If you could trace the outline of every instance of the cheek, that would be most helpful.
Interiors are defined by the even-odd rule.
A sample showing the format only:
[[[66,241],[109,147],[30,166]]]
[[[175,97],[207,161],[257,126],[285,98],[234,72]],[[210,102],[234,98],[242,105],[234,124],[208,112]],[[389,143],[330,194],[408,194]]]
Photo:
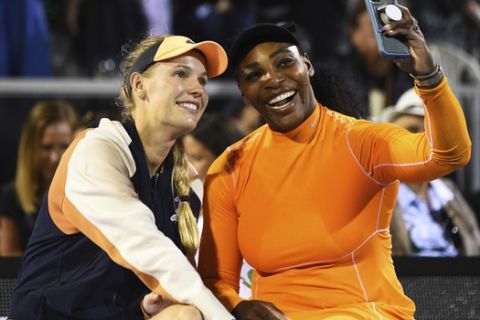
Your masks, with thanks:
[[[208,105],[209,101],[209,96],[207,92],[205,91],[203,95],[203,103],[205,107]]]
[[[260,91],[255,88],[257,87],[249,86],[251,87],[247,87],[242,90],[242,94],[244,99],[244,104],[253,106],[257,111],[260,111],[258,107],[261,103],[260,104],[261,99],[260,95]]]

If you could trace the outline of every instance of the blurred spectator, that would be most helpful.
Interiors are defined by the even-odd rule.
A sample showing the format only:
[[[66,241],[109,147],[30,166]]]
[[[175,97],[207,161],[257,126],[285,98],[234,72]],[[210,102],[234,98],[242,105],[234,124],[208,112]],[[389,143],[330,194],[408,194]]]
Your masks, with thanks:
[[[394,255],[439,256],[452,256],[463,255],[467,256],[480,255],[480,231],[475,215],[460,192],[451,180],[443,178],[426,183],[400,183],[397,203],[393,214],[391,226],[392,242],[392,251]],[[385,109],[381,120],[396,124],[414,133],[424,132],[424,111],[423,102],[413,89],[409,89],[400,98],[396,106]]]
[[[50,51],[49,32],[45,15],[43,4],[41,0],[0,0],[0,76],[48,76],[52,75],[52,69]]]
[[[386,106],[393,105],[398,99],[400,95],[413,85],[413,81],[408,74],[399,70],[395,65],[392,60],[381,56],[379,52],[369,15],[363,0],[357,0],[352,6],[348,14],[348,31],[351,48],[345,56],[340,57],[339,67],[345,74],[350,75],[355,91],[359,94],[360,105],[369,106],[369,113],[370,117],[375,118],[379,116],[381,112]]]
[[[245,135],[253,131],[263,124],[264,124],[263,118],[260,115],[257,110],[250,105],[246,104],[242,101],[239,105],[240,107],[233,112],[232,117],[233,115],[233,120],[237,128]]]
[[[283,21],[287,20],[291,20],[291,16],[293,12],[293,5],[292,1],[286,0],[255,0],[251,1],[255,7],[255,14],[257,22],[270,22],[274,23]],[[319,3],[316,3],[315,6],[319,5]]]
[[[183,142],[186,154],[191,163],[195,166],[202,181],[203,181],[210,165],[228,146],[241,139],[244,135],[236,126],[232,119],[218,114],[204,114],[199,121],[195,130],[183,138]]]
[[[15,181],[3,187],[0,197],[0,254],[4,256],[21,255],[25,248],[33,226],[41,199],[43,195],[49,186],[61,157],[73,137],[77,119],[76,112],[70,104],[64,101],[43,101],[36,104],[31,111],[23,127],[19,145]]]
[[[53,47],[57,74],[73,76],[94,76],[109,77],[117,75],[120,69],[121,52],[119,48],[130,41],[134,42],[146,35],[148,28],[148,21],[144,11],[142,0],[69,0],[65,1],[45,0],[48,9],[49,19],[55,40]],[[68,70],[63,69],[66,60]]]
[[[476,215],[477,221],[480,221],[480,191],[478,191],[474,193],[467,199],[474,210]]]
[[[253,1],[231,0],[204,0],[200,1],[190,0],[183,0],[174,2],[174,19],[173,24],[175,33],[184,34],[195,40],[199,40],[210,39],[218,42],[225,46],[233,36],[235,32],[255,22],[255,17],[253,9]]]
[[[142,0],[144,12],[148,22],[148,30],[149,34],[163,35],[166,34],[172,34],[173,24],[173,15],[172,0]]]
[[[480,60],[480,0],[427,0],[417,1],[409,0],[407,4],[419,21],[421,21],[421,26],[427,39],[434,42],[435,41],[449,42],[463,49]]]

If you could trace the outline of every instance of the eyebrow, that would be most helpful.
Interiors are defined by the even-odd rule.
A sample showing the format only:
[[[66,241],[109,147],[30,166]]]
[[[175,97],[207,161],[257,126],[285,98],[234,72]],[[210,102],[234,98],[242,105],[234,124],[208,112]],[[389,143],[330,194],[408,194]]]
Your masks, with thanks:
[[[192,72],[193,72],[193,68],[192,68],[188,65],[180,63],[176,63],[173,67],[174,68],[180,68],[178,67],[186,69]],[[207,71],[204,72],[200,75],[203,76],[207,76],[208,78],[208,74]]]
[[[269,57],[271,59],[280,54],[285,53],[290,53],[291,51],[287,48],[291,48],[289,47],[294,46],[294,44],[292,44],[285,47],[279,49],[270,54]],[[251,68],[256,66],[257,64],[258,66],[258,62],[255,61],[245,66],[244,67],[243,69]]]

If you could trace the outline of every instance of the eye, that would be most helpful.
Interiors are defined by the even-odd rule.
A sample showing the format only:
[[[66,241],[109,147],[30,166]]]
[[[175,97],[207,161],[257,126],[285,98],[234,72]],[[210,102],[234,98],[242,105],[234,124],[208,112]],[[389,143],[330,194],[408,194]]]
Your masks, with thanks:
[[[257,80],[260,76],[262,74],[258,71],[253,71],[245,74],[244,79],[249,82]]]
[[[208,78],[206,77],[199,77],[198,79],[199,83],[203,86],[206,86],[208,82]]]
[[[283,58],[278,62],[278,66],[280,67],[283,67],[291,65],[294,61],[294,60],[289,57],[285,57],[287,58]]]
[[[185,70],[177,70],[175,71],[174,71],[173,75],[182,79],[184,79],[188,78],[189,75],[188,74]]]

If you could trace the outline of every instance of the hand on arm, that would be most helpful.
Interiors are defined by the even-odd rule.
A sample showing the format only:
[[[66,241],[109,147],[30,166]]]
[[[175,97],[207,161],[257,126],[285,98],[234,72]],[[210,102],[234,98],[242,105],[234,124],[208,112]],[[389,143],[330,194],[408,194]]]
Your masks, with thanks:
[[[175,303],[167,299],[165,299],[160,295],[154,292],[152,292],[144,296],[142,303],[142,310],[150,317],[157,314],[169,306]]]
[[[258,300],[251,300],[249,301],[242,301],[232,310],[232,314],[236,317],[237,320],[288,320],[288,317],[274,305],[272,303]]]

